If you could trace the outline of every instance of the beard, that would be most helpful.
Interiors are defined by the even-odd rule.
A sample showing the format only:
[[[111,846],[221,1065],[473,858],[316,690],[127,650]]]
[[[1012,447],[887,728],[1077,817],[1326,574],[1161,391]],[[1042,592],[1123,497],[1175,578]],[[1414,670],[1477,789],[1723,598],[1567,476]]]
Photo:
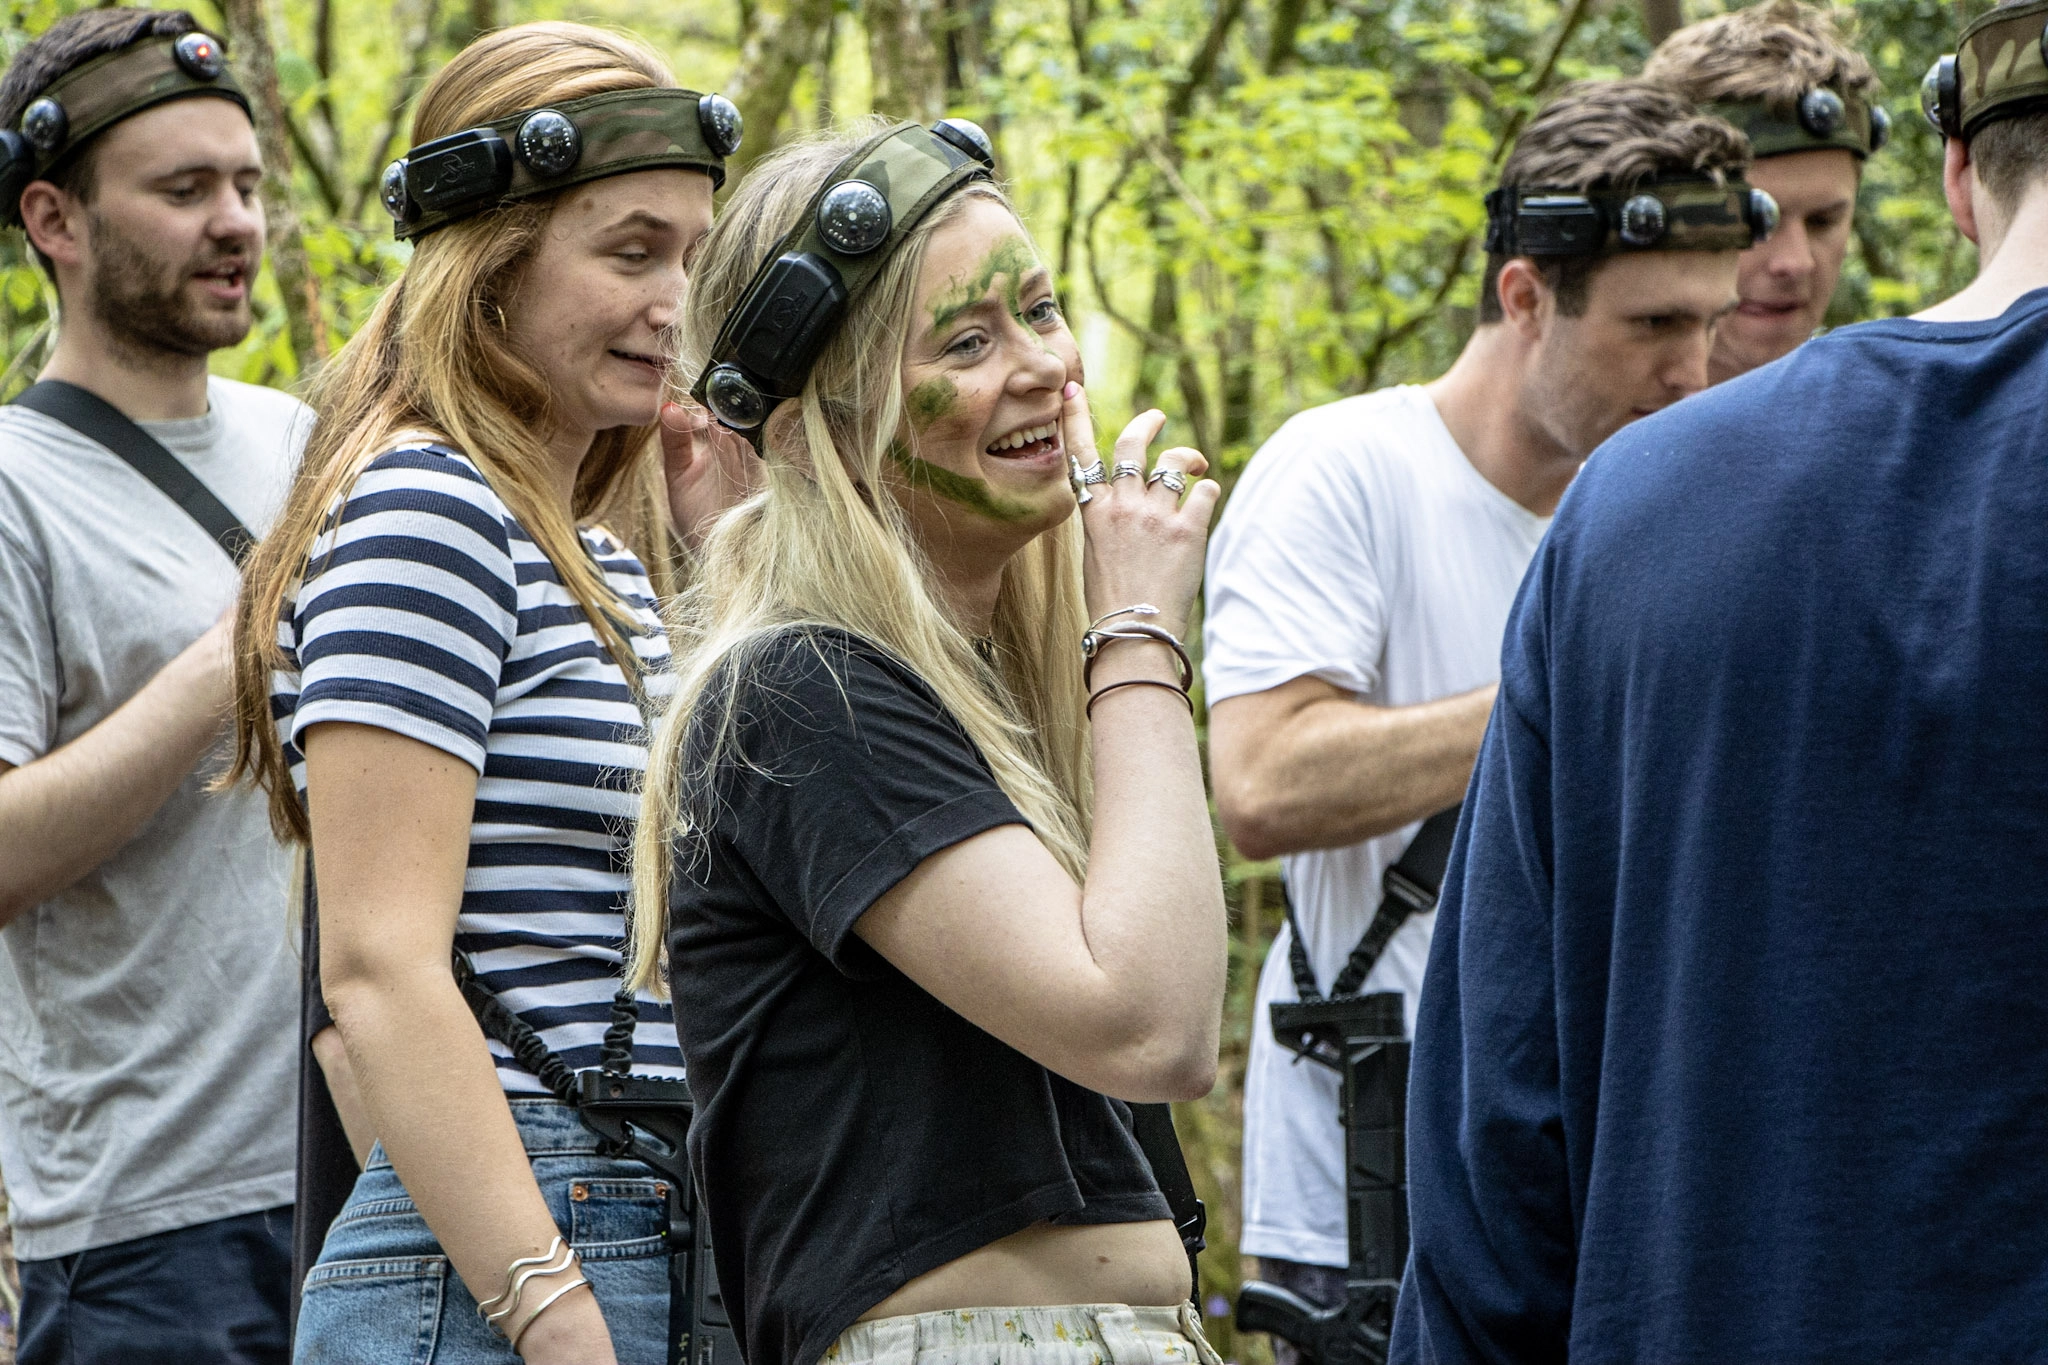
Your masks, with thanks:
[[[93,214],[90,220],[94,259],[91,293],[93,314],[117,347],[144,363],[153,357],[205,357],[215,350],[239,344],[253,325],[247,295],[231,304],[221,304],[188,290],[194,273],[235,261],[243,266],[245,277],[253,277],[256,261],[252,253],[237,248],[224,250],[211,243],[188,259],[176,260],[121,232],[112,221]]]

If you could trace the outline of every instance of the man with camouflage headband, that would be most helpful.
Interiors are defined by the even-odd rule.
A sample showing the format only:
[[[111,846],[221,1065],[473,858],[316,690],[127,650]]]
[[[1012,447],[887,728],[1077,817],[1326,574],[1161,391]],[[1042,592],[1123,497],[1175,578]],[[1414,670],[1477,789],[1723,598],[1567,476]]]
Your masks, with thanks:
[[[1680,29],[1653,53],[1642,74],[1744,130],[1753,148],[1750,182],[1770,193],[1781,207],[1782,224],[1768,241],[1744,253],[1739,277],[1740,307],[1721,325],[1710,361],[1710,378],[1717,383],[1788,354],[1820,327],[1836,286],[1848,247],[1864,160],[1885,145],[1891,126],[1871,64],[1844,41],[1828,11],[1792,0],[1768,0]]]
[[[1493,701],[1502,623],[1551,514],[1588,452],[1621,427],[1704,388],[1715,325],[1734,306],[1737,256],[1766,225],[1740,178],[1748,157],[1740,135],[1665,90],[1636,80],[1577,85],[1541,112],[1518,137],[1493,195],[1478,324],[1451,371],[1434,381],[1346,399],[1291,418],[1251,461],[1209,546],[1204,662],[1217,807],[1227,831],[1249,857],[1281,857],[1293,913],[1261,976],[1246,1090],[1243,1250],[1262,1257],[1264,1277],[1320,1303],[1343,1299],[1347,1255],[1343,1134],[1335,1073],[1295,1061],[1270,1028],[1269,1005],[1361,990],[1405,992],[1411,1017],[1434,921],[1427,904],[1387,894],[1424,821],[1458,802]]]
[[[2048,1337],[2048,992],[2048,535],[2048,0],[1988,11],[1937,70],[1930,104],[1946,136],[1946,190],[1957,225],[1980,249],[1976,282],[1922,315],[1838,329],[1774,363],[1622,431],[1590,459],[1533,563],[1507,630],[1500,689],[1443,889],[1410,1073],[1408,1194],[1415,1236],[1391,1354],[1395,1362],[2005,1362],[2042,1360]]]
[[[23,1273],[21,1365],[123,1361],[278,1362],[285,1360],[296,1070],[297,964],[287,936],[287,860],[272,840],[259,794],[207,791],[229,691],[226,608],[239,586],[233,548],[269,521],[306,428],[306,409],[287,395],[208,376],[208,355],[246,335],[265,222],[255,192],[263,171],[244,99],[217,43],[182,12],[106,8],[68,16],[21,50],[0,83],[0,220],[21,227],[63,304],[54,351],[35,388],[0,413],[0,1148]]]

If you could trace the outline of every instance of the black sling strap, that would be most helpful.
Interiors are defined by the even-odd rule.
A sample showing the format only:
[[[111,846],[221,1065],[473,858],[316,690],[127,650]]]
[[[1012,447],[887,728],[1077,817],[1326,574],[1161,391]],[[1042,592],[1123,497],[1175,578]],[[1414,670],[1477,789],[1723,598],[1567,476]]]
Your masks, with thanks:
[[[1174,1127],[1170,1105],[1131,1103],[1132,1129],[1172,1215],[1187,1254],[1195,1284],[1195,1298],[1199,1302],[1199,1274],[1195,1258],[1206,1248],[1206,1207],[1197,1195]]]
[[[169,450],[108,403],[84,389],[63,381],[45,380],[34,384],[12,401],[70,427],[119,456],[203,528],[239,567],[255,546],[255,537]]]
[[[1435,908],[1461,809],[1461,802],[1428,818],[1399,858],[1382,876],[1383,897],[1372,921],[1332,985],[1331,999],[1356,994],[1395,933],[1412,915],[1427,913]],[[1316,982],[1298,922],[1283,885],[1283,902],[1291,932],[1290,963],[1300,1001],[1314,1001],[1324,998]]]

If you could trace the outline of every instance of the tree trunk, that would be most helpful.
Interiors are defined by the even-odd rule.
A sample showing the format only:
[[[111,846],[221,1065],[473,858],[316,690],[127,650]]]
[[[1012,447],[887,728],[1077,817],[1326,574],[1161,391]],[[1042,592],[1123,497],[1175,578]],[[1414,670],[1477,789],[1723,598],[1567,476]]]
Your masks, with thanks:
[[[929,124],[944,114],[945,84],[944,13],[943,0],[867,0],[863,7],[873,79],[873,106],[879,113]]]
[[[1652,44],[1659,44],[1684,24],[1681,0],[1643,0],[1642,7],[1646,32]]]
[[[273,274],[279,289],[296,361],[302,376],[328,354],[317,281],[310,268],[292,196],[292,156],[268,23],[261,0],[221,0],[238,79],[252,98],[255,131],[267,171],[260,192],[268,223],[267,244]]]
[[[753,160],[774,148],[777,129],[787,112],[798,77],[819,55],[836,10],[834,0],[788,0],[779,14],[758,4],[749,8],[750,25],[745,29],[739,67],[725,91],[741,112],[745,142],[728,164],[729,184],[739,180]]]

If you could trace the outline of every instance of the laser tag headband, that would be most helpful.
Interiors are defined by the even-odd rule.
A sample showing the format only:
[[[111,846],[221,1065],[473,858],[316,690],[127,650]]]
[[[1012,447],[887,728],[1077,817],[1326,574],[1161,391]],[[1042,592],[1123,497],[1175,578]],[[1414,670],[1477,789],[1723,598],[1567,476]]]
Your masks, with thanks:
[[[209,34],[195,31],[180,35],[149,37],[85,63],[58,78],[24,108],[16,128],[0,130],[0,223],[18,225],[20,193],[32,182],[43,177],[96,134],[127,117],[173,99],[204,94],[230,99],[248,113],[250,103],[229,70],[222,45]]]
[[[934,207],[969,182],[993,179],[993,148],[984,130],[968,120],[948,118],[929,128],[902,122],[864,144],[830,174],[799,220],[768,257],[726,319],[692,394],[721,424],[748,437],[759,453],[765,421],[778,404],[800,394],[815,360],[851,306],[880,271],[902,240]]]
[[[1846,96],[1824,85],[1806,90],[1789,113],[1760,100],[1719,102],[1704,106],[1704,112],[1733,124],[1748,136],[1756,159],[1806,151],[1834,149],[1846,150],[1863,160],[1887,144],[1892,129],[1888,111],[1855,95]]]
[[[1489,221],[1484,246],[1489,253],[1543,257],[1610,255],[1630,251],[1744,250],[1767,238],[1779,223],[1779,208],[1772,196],[1737,179],[1720,186],[1707,179],[1689,177],[1646,182],[1630,190],[1570,191],[1498,187],[1485,198]]]
[[[1964,29],[1954,54],[1940,57],[1929,70],[1921,87],[1922,111],[1944,138],[1968,138],[1989,121],[2030,111],[2048,100],[2048,0],[1990,10]]]
[[[385,170],[380,196],[399,240],[415,239],[489,209],[607,177],[648,169],[674,167],[705,171],[719,188],[725,180],[724,160],[740,146],[743,124],[737,108],[724,96],[668,87],[609,92],[526,110],[415,147]]]

